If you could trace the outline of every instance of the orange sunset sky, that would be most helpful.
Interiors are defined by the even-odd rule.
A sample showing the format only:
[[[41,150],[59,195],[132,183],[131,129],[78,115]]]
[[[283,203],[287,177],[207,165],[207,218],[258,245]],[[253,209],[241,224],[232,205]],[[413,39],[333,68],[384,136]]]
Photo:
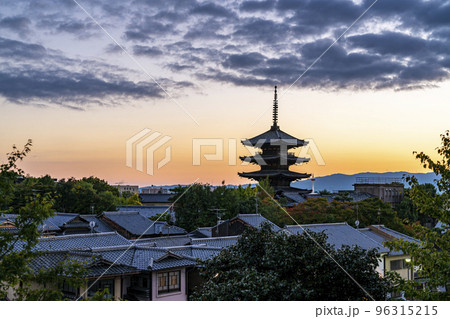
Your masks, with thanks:
[[[413,156],[412,151],[423,151],[434,156],[442,134],[450,127],[449,32],[449,6],[439,1],[413,1],[405,8],[380,1],[361,16],[373,1],[360,0],[310,1],[225,1],[220,3],[204,1],[130,1],[127,5],[118,1],[63,1],[55,5],[51,0],[31,1],[0,2],[0,162],[4,161],[13,144],[21,147],[29,139],[33,140],[32,151],[20,165],[31,176],[50,174],[54,178],[97,176],[113,184],[161,185],[188,184],[196,180],[203,183],[247,184],[249,180],[238,177],[237,172],[254,170],[255,166],[242,166],[238,157],[251,153],[239,142],[270,129],[271,123],[274,84],[279,87],[279,125],[282,130],[300,139],[311,139],[323,158],[324,165],[319,165],[310,151],[311,162],[292,169],[321,176],[337,173],[350,174],[364,172],[425,171]],[[155,152],[154,175],[126,166],[126,140],[146,128],[172,138]],[[193,165],[193,143],[194,139],[222,139],[224,144],[223,159],[213,160],[201,159],[201,165]],[[169,145],[172,159],[159,170],[155,165],[164,158]],[[214,147],[204,147],[201,154],[214,153]],[[229,149],[229,141],[237,141],[235,149]]]

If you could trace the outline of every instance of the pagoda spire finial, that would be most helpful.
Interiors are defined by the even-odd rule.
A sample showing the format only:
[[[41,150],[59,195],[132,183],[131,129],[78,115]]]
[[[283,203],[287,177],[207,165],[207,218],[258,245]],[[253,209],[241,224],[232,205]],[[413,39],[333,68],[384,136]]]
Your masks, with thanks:
[[[272,129],[278,129],[278,108],[277,91],[277,86],[275,86],[274,94],[273,109],[273,124]]]

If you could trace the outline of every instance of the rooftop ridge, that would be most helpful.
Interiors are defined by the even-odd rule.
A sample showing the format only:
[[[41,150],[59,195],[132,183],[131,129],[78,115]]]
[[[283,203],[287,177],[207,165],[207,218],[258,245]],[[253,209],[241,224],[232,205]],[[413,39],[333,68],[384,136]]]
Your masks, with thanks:
[[[77,216],[81,214],[76,213],[72,213],[58,212],[53,213],[56,214],[50,217],[59,216]]]
[[[235,217],[243,216],[241,217],[264,217],[260,214],[258,213],[255,213],[251,214],[239,214]]]
[[[116,232],[102,232],[100,233],[78,234],[63,235],[50,237],[40,237],[39,240],[42,241],[54,241],[66,239],[71,238],[75,238],[92,237],[96,237],[113,235],[117,235],[122,236]]]
[[[217,237],[199,238],[191,238],[191,242],[198,241],[214,240],[225,239],[236,239],[242,237],[239,235],[235,235],[237,236],[229,236]]]
[[[343,225],[348,225],[348,223],[346,222],[338,222],[334,223],[328,223],[310,224],[292,225],[285,225],[285,228],[302,227],[320,226]]]
[[[385,228],[394,233],[401,236],[402,237],[406,237],[414,241],[420,241],[417,239],[412,237],[394,230],[387,227],[383,225],[370,225],[373,226],[375,228],[376,228],[384,233],[386,233],[385,231],[379,228],[380,227],[381,227]],[[393,237],[396,239],[398,239],[398,238],[389,234],[386,234]],[[369,227],[370,229],[370,226]]]
[[[138,211],[110,211],[108,212],[103,212],[103,215],[128,215],[135,214],[140,215]]]
[[[141,242],[150,242],[154,241],[171,239],[176,238],[174,239],[181,238],[190,238],[186,235],[176,235],[172,236],[165,236],[150,238],[142,238],[130,240],[132,242],[138,243]]]

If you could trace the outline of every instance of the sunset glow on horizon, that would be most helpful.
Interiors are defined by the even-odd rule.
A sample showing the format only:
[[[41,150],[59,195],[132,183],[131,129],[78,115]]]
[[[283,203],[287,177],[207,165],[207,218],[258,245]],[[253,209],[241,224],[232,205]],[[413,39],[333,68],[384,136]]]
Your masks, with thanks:
[[[250,180],[237,176],[238,172],[255,170],[251,165],[242,165],[239,156],[251,155],[240,141],[260,134],[270,129],[274,84],[279,88],[279,123],[281,130],[300,139],[311,139],[326,165],[319,165],[310,151],[311,163],[298,166],[293,170],[323,176],[337,173],[350,174],[365,172],[425,172],[412,151],[422,151],[433,156],[440,141],[440,135],[450,128],[450,92],[449,69],[448,40],[449,21],[439,20],[427,21],[420,13],[424,7],[438,10],[439,1],[418,1],[404,12],[383,3],[377,4],[294,85],[289,87],[369,5],[368,1],[338,0],[346,14],[335,18],[332,8],[316,11],[299,0],[300,10],[290,9],[285,1],[274,1],[273,6],[259,7],[253,2],[215,4],[193,1],[148,4],[134,0],[127,11],[121,3],[81,3],[126,51],[117,46],[76,4],[69,1],[53,7],[50,0],[33,3],[29,1],[1,4],[0,27],[0,163],[4,162],[13,144],[20,148],[29,139],[33,140],[32,151],[19,166],[33,176],[50,175],[55,178],[95,176],[114,184],[122,183],[142,186],[202,183],[248,184]],[[133,167],[126,167],[126,140],[146,128],[171,139],[155,151],[154,175],[136,170],[134,152]],[[222,159],[208,161],[203,155],[216,152],[213,146],[202,148],[201,165],[193,165],[193,143],[194,139],[220,139],[224,146]],[[157,163],[165,157],[166,146],[170,146],[170,161],[158,170]],[[301,23],[310,13],[320,16],[316,22]]]

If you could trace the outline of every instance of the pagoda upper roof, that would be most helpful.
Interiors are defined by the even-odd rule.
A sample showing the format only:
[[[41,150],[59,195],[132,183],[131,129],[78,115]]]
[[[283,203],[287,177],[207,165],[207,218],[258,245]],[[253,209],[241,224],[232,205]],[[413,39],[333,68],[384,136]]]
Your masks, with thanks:
[[[298,179],[302,179],[307,178],[311,176],[311,174],[303,173],[299,173],[287,170],[259,170],[261,171],[248,172],[238,173],[238,175],[242,177],[255,178],[274,177],[278,176],[287,178]]]
[[[271,129],[259,135],[252,138],[243,140],[242,144],[253,147],[258,147],[264,145],[281,145],[283,142],[287,144],[289,149],[290,148],[303,146],[308,144],[308,142],[297,138],[280,130],[278,126],[272,126]]]
[[[278,160],[280,161],[284,159],[288,162],[293,163],[302,164],[300,163],[305,163],[310,161],[310,158],[298,157],[294,155],[289,154],[285,155],[275,154],[263,154],[261,153],[254,156],[239,156],[242,161],[259,163],[257,162],[261,159],[264,161],[269,161]]]

